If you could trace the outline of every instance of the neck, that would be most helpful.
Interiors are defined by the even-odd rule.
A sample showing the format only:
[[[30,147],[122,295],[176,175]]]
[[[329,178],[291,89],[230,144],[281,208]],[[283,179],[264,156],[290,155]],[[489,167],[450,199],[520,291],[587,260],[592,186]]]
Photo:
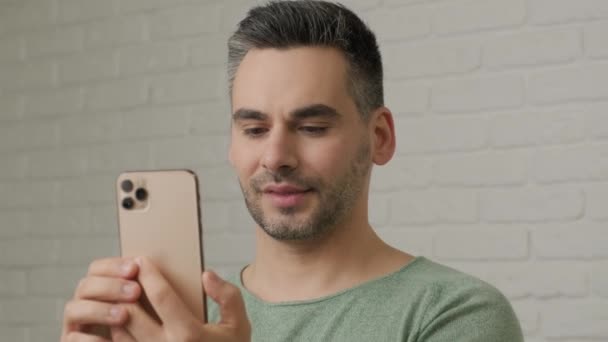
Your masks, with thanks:
[[[254,261],[244,271],[242,276],[245,287],[261,299],[271,302],[306,300],[322,297],[346,289],[396,270],[403,266],[410,256],[387,245],[375,234],[367,219],[367,208],[354,208],[353,213],[359,213],[342,222],[324,236],[306,241],[278,241],[269,236],[260,228],[256,228],[256,253]]]

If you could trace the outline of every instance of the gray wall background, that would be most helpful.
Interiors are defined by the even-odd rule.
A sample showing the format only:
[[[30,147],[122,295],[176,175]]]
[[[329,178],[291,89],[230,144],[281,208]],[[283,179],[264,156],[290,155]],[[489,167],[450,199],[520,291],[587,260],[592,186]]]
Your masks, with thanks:
[[[379,233],[395,246],[469,272],[497,286],[509,297],[520,319],[528,341],[608,341],[608,0],[352,0],[344,2],[359,12],[377,33],[385,62],[387,103],[396,115],[398,152],[389,166],[375,169],[370,214]],[[253,1],[147,0],[0,0],[0,341],[57,341],[64,302],[92,259],[117,254],[117,231],[113,195],[113,180],[122,169],[193,168],[201,176],[207,265],[225,274],[247,262],[253,253],[252,225],[226,157],[229,113],[224,72],[225,40]]]

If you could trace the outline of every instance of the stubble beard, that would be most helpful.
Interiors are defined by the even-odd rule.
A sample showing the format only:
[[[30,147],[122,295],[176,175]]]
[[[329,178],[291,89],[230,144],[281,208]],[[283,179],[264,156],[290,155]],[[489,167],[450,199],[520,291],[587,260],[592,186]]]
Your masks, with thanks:
[[[369,143],[365,142],[361,145],[346,171],[330,183],[325,183],[321,178],[309,178],[297,176],[291,170],[274,174],[266,173],[252,178],[249,187],[245,187],[239,182],[244,196],[245,202],[250,214],[254,220],[268,235],[277,240],[284,241],[300,241],[316,239],[330,232],[344,219],[351,213],[363,190],[365,179],[371,167]],[[278,208],[281,217],[275,219],[269,218],[262,208],[262,187],[272,182],[278,183],[282,181],[302,187],[315,189],[311,194],[319,197],[317,205],[309,215],[302,219],[297,219],[298,208]]]

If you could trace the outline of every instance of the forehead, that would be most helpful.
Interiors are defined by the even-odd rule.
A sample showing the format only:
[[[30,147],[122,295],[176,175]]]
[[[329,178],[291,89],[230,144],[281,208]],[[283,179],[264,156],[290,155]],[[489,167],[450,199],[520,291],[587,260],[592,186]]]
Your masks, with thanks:
[[[337,49],[324,47],[299,47],[287,49],[252,49],[245,56],[237,70],[233,84],[232,97],[233,111],[243,107],[251,108],[269,113],[286,113],[296,108],[305,106],[315,103],[319,103],[331,106],[342,111],[350,111],[353,104],[346,88],[346,79],[347,63],[342,53]]]

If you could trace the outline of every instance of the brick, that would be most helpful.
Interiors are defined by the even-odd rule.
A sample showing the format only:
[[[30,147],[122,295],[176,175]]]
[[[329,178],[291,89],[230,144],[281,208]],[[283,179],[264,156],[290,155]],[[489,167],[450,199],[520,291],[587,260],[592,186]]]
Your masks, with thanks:
[[[4,75],[0,80],[0,89],[9,90],[25,90],[49,88],[53,86],[56,82],[56,74],[55,65],[50,62],[42,61],[44,62],[37,62],[25,63],[0,69],[0,75]]]
[[[0,63],[6,64],[4,63],[17,62],[23,60],[24,54],[24,44],[23,39],[19,36],[10,36],[1,38],[0,39]]]
[[[459,229],[457,230],[443,230],[437,233],[434,238],[433,253],[435,257],[450,259],[471,259],[476,260],[499,259],[520,259],[527,258],[528,254],[528,239],[527,230],[523,229],[502,229],[498,230],[482,229]]]
[[[433,237],[432,232],[426,229],[412,229],[394,228],[392,229],[377,229],[378,235],[387,243],[394,247],[414,255],[431,256],[432,254],[432,239]]]
[[[199,105],[195,105],[192,110],[190,125],[190,134],[195,135],[227,135],[231,133],[230,110],[230,105],[222,101],[210,101]]]
[[[156,43],[122,49],[119,52],[119,73],[122,75],[129,75],[162,71],[166,71],[182,67],[186,65],[188,56],[187,50],[184,44],[180,42],[176,43],[172,42]]]
[[[57,259],[59,245],[56,240],[42,239],[3,239],[0,243],[0,265],[3,266],[20,267],[24,266],[47,265],[52,265]],[[27,254],[23,252],[27,250]]]
[[[601,22],[593,23],[589,23],[584,29],[584,43],[585,51],[588,56],[599,58],[608,56],[608,44],[605,39],[608,35],[608,21],[603,21]]]
[[[20,134],[24,131],[22,123],[12,123],[3,123],[0,127],[0,151],[4,152],[8,151],[12,152],[18,149],[23,147],[24,141],[24,136]]]
[[[210,65],[223,65],[226,63],[228,54],[227,42],[228,38],[223,34],[209,34],[191,41],[188,43],[190,54],[191,64],[195,66]]]
[[[433,152],[472,151],[482,149],[487,145],[488,137],[487,121],[472,117],[445,118],[429,117],[425,118],[401,119],[395,123],[396,136],[400,146],[396,153],[402,155]]]
[[[194,102],[217,99],[224,88],[219,87],[218,82],[223,77],[217,68],[207,68],[158,76],[151,79],[151,85],[152,101],[156,104],[164,104]]]
[[[58,63],[59,69],[59,82],[63,84],[80,83],[91,81],[110,79],[117,76],[118,70],[117,55],[113,52],[97,52],[93,53],[82,54],[75,57],[71,57],[64,59]]]
[[[365,14],[366,22],[372,29],[376,35],[379,41],[402,40],[420,37],[430,34],[431,30],[431,12],[429,6],[411,6],[407,7],[391,8],[379,7]]]
[[[483,51],[483,64],[493,68],[515,66],[560,63],[571,61],[578,57],[581,53],[581,49],[580,36],[578,31],[570,29],[558,29],[560,30],[537,31],[522,33],[518,33],[495,37],[484,46]]]
[[[586,186],[585,190],[586,198],[586,212],[587,216],[595,220],[608,220],[608,184],[594,184]]]
[[[145,11],[158,9],[162,9],[170,7],[173,7],[177,4],[186,2],[182,0],[177,1],[175,0],[121,0],[118,4],[121,13],[128,13],[138,11]]]
[[[228,201],[224,201],[204,200],[201,205],[202,215],[203,235],[206,235],[206,232],[218,232],[230,230],[237,228],[233,226],[233,216],[235,216],[234,206],[235,206],[234,202]],[[201,189],[203,198],[205,196],[206,189]],[[246,227],[250,229],[252,227]]]
[[[252,8],[254,4],[249,1],[232,1],[228,2],[223,2],[221,9],[221,13],[220,28],[222,32],[226,32],[232,34],[237,28],[239,22],[246,17],[246,15],[250,8]]]
[[[411,157],[395,156],[388,164],[380,166],[375,166],[372,173],[371,187],[372,191],[390,192],[399,191],[400,189],[415,188],[425,188],[431,184],[432,172],[432,163],[430,158],[426,157]]]
[[[166,107],[164,108],[140,109],[123,113],[122,122],[121,137],[126,140],[132,140],[152,138],[173,137],[179,137],[187,135],[189,128],[190,115],[191,109],[187,107]]]
[[[4,155],[0,158],[2,165],[0,169],[0,180],[14,180],[21,179],[25,176],[27,168],[27,161],[24,155],[20,154],[15,155]]]
[[[74,53],[81,51],[83,47],[84,35],[84,29],[81,27],[61,27],[46,31],[32,33],[25,36],[25,53],[27,58],[35,58],[57,56]]]
[[[346,0],[341,2],[344,5],[357,13],[361,12],[362,11],[366,11],[372,9],[374,9],[380,6],[382,2],[382,0]]]
[[[608,4],[602,0],[581,0],[577,1],[565,0],[532,0],[529,5],[529,15],[531,23],[540,24],[552,24],[608,17]]]
[[[531,268],[528,283],[534,296],[541,299],[567,297],[586,297],[589,293],[589,268],[585,263],[566,261],[557,261],[555,262],[547,262],[537,263]]]
[[[593,293],[599,296],[604,298],[608,298],[608,261],[603,260],[593,262],[592,266],[591,281],[591,285]]]
[[[26,298],[18,297],[16,298],[4,298],[0,299],[0,322],[5,323],[19,324],[28,323],[43,323],[55,320],[59,317],[59,302],[56,298],[33,297],[24,297]]]
[[[476,41],[470,40],[441,40],[437,41],[409,43],[386,44],[383,48],[383,55],[385,58],[386,72],[387,78],[416,78],[426,76],[435,76],[447,74],[470,72],[479,67],[480,63],[480,46]]]
[[[439,5],[436,9],[433,20],[434,28],[437,32],[442,34],[477,31],[480,30],[502,28],[516,26],[524,23],[526,15],[526,4],[524,0],[515,0],[506,2],[501,0],[458,0]]]
[[[66,207],[77,207],[103,205],[115,205],[116,201],[115,188],[115,178],[119,171],[116,171],[112,176],[102,175],[90,175],[83,179],[69,180],[57,182],[59,190],[56,199],[58,206]]]
[[[13,296],[24,295],[26,291],[26,275],[24,271],[18,270],[0,270],[0,296]]]
[[[524,92],[522,79],[516,75],[510,75],[504,76],[499,76],[470,77],[459,79],[455,79],[437,82],[432,91],[431,101],[433,110],[440,113],[461,112],[469,112],[482,111],[494,109],[504,109],[517,107],[523,104],[523,100]]]
[[[533,230],[531,234],[532,246],[535,255],[540,259],[562,259],[566,260],[590,258],[592,255],[592,234],[597,227],[595,224],[583,223],[560,224],[542,225]]]
[[[222,163],[217,166],[193,168],[199,176],[200,185],[202,193],[202,197],[208,200],[243,200],[242,193],[237,180],[237,176],[234,170],[225,163]],[[243,221],[237,221],[240,223]]]
[[[527,180],[528,169],[527,154],[519,152],[486,152],[455,156],[437,157],[432,170],[433,178],[437,184],[441,185],[456,186],[481,186],[504,185],[523,185]]]
[[[22,118],[23,108],[23,97],[14,95],[8,96],[0,96],[0,122],[4,121],[15,120]]]
[[[587,135],[591,138],[599,140],[602,139],[608,139],[608,107],[604,104],[596,104],[589,107],[588,111],[586,111],[586,119]]]
[[[31,236],[42,237],[57,237],[62,235],[73,236],[84,235],[90,232],[90,220],[91,210],[88,208],[51,208],[53,209],[33,210],[29,213],[29,227],[28,232]]]
[[[86,107],[91,110],[103,110],[132,107],[146,103],[148,96],[148,85],[146,80],[142,79],[126,79],[105,83],[87,88],[85,92]]]
[[[576,187],[568,186],[551,186],[526,189],[512,189],[488,190],[480,194],[480,211],[482,220],[492,222],[529,222],[574,220],[579,218],[583,215],[584,203],[584,199],[582,191]]]
[[[57,189],[54,183],[50,181],[40,181],[18,182],[14,182],[0,184],[0,209],[4,208],[11,209],[42,207],[47,207],[52,206],[55,202],[55,198]]]
[[[41,324],[34,324],[28,325],[27,333],[28,338],[27,342],[45,342],[49,340],[59,340],[61,337],[61,321],[59,318],[52,322]],[[61,305],[60,314],[62,314],[63,310],[63,305]]]
[[[537,150],[533,159],[532,170],[534,179],[541,183],[547,183],[569,181],[608,180],[608,144],[580,147],[560,147],[541,149]]]
[[[37,116],[60,115],[77,113],[83,109],[84,102],[82,89],[78,88],[61,88],[59,89],[28,94],[24,98],[24,114],[27,116]]]
[[[110,257],[119,255],[119,245],[118,236],[113,237],[75,238],[64,238],[59,241],[59,249],[57,262],[62,265],[69,266],[73,265],[78,266],[87,266],[95,259]]]
[[[533,335],[537,333],[540,322],[540,318],[539,311],[535,303],[527,301],[519,300],[517,301],[511,301],[511,304],[518,319],[523,332],[526,337],[526,342],[541,342],[539,341],[533,340],[528,337],[529,335]]]
[[[150,144],[142,142],[138,143],[124,143],[120,142],[107,145],[92,146],[86,150],[87,158],[87,174],[111,174],[116,175],[120,172],[128,169],[135,170],[147,169],[150,167],[151,155],[151,151]]]
[[[25,326],[16,326],[5,324],[0,324],[0,338],[6,341],[17,341],[15,342],[27,341],[27,331]]]
[[[369,196],[369,208],[368,213],[369,217],[369,221],[372,226],[377,227],[385,226],[389,223],[390,217],[390,196],[383,194],[375,192],[371,192]]]
[[[82,22],[107,17],[112,15],[116,12],[114,11],[115,1],[111,0],[107,1],[85,0],[59,0],[58,7],[58,17],[59,21],[65,23]]]
[[[539,303],[543,320],[541,327],[541,332],[543,336],[550,338],[581,338],[579,337],[602,339],[608,336],[608,312],[606,309],[608,306],[608,300],[592,298],[587,298],[583,299],[563,299],[544,302]]]
[[[213,166],[226,163],[227,159],[227,138],[223,136],[201,136],[199,137],[189,137],[166,140],[154,142],[151,148],[153,156],[153,166],[159,168],[187,168],[194,165]]]
[[[220,6],[213,4],[209,5],[186,5],[157,12],[150,17],[150,34],[153,39],[164,39],[184,36],[218,32],[220,25]]]
[[[590,230],[592,245],[591,243],[592,253],[592,258],[608,258],[608,234],[606,234],[606,230],[605,226],[598,226],[596,227],[592,227]]]
[[[536,104],[546,104],[563,102],[568,101],[581,101],[596,100],[608,97],[608,64],[586,64],[588,65],[567,67],[531,73],[529,77],[528,86],[529,97],[532,102]]]
[[[464,190],[432,189],[430,190],[410,190],[398,193],[394,197],[391,201],[391,224],[426,224],[443,222],[444,223],[470,223],[477,222],[478,216],[477,194],[473,191]]]
[[[121,17],[95,22],[90,24],[86,27],[85,46],[88,48],[113,47],[144,42],[147,38],[148,34],[147,22],[144,16],[121,16]]]
[[[90,215],[90,229],[91,233],[97,235],[111,236],[115,236],[118,234],[117,219],[116,213],[117,209],[116,204],[110,205],[99,205],[91,208]],[[104,185],[108,186],[107,184]]]
[[[576,110],[570,112],[544,113],[527,112],[497,115],[491,118],[490,123],[491,137],[492,145],[498,147],[516,147],[540,145],[553,144],[567,144],[582,141],[586,136],[586,132],[584,118],[584,113]]]
[[[24,211],[11,210],[7,211],[0,212],[0,215],[3,223],[0,227],[0,238],[11,237],[13,238],[18,237],[23,237],[27,234],[28,226],[27,213]]]
[[[204,244],[206,263],[211,264],[233,265],[237,264],[241,265],[253,259],[255,242],[253,233],[248,234],[231,234],[213,235],[205,237]],[[234,253],[234,250],[238,250],[240,253]],[[224,248],[229,245],[233,247],[230,248]]]
[[[23,137],[21,147],[29,149],[48,148],[56,146],[58,141],[58,127],[56,123],[52,121],[46,122],[41,121],[39,122],[29,122],[21,126],[17,129],[17,133]]]
[[[82,115],[72,116],[63,118],[57,121],[58,125],[60,141],[61,145],[79,145],[83,144],[113,142],[117,140],[120,136],[122,124],[122,115],[111,112],[109,113],[98,113],[86,116]]]
[[[54,13],[55,9],[54,2],[46,1],[25,0],[23,1],[15,1],[4,6],[0,15],[0,36],[4,33],[19,31],[36,29],[46,27],[54,23],[55,17]]]
[[[385,81],[384,91],[385,93],[385,103],[392,111],[394,115],[417,113],[423,113],[428,110],[430,102],[429,100],[430,96],[429,87],[425,85],[401,81]]]
[[[76,177],[84,174],[86,157],[84,150],[76,148],[63,148],[56,150],[49,150],[32,152],[28,153],[28,176],[34,179],[44,179],[57,178]]]

